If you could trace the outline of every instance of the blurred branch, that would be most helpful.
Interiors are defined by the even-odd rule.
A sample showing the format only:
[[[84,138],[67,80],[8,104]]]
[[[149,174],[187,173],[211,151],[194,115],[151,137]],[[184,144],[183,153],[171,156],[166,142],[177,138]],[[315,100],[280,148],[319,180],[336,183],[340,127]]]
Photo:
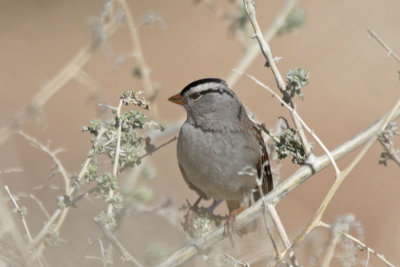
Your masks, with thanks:
[[[25,219],[26,211],[25,209],[25,211],[19,207],[18,203],[16,199],[11,193],[7,185],[4,186],[4,187],[9,196],[13,203],[15,207],[17,212],[18,212],[21,217],[22,223],[23,225],[28,238],[29,243],[31,240],[32,242],[32,237],[29,229]]]
[[[141,74],[141,80],[143,84],[144,91],[146,91],[150,100],[155,97],[157,92],[151,79],[150,74],[150,70],[144,58],[137,26],[136,26],[133,15],[130,9],[126,0],[119,0],[119,4],[120,3],[125,13],[128,28],[129,28],[131,40],[134,51],[134,55],[137,61],[137,64],[140,70]],[[158,113],[157,106],[154,106],[152,110],[153,114],[154,114],[155,118],[158,118]]]
[[[329,157],[326,154],[319,157],[315,157],[311,163],[300,168],[293,174],[279,185],[272,191],[265,196],[264,196],[263,200],[260,200],[237,216],[236,221],[236,229],[239,229],[256,219],[263,211],[264,200],[265,200],[266,203],[275,205],[288,194],[313,175],[331,164]],[[199,238],[177,251],[161,264],[158,266],[162,267],[180,265],[186,262],[199,253],[210,247],[223,239],[224,227],[219,227],[218,229],[206,236]],[[369,127],[344,143],[330,152],[335,159],[340,159],[367,142],[376,136],[381,127],[389,117],[388,113]],[[400,117],[400,110],[397,110],[391,119],[392,121]]]
[[[378,134],[385,129],[390,122],[395,119],[395,114],[399,113],[400,109],[400,98],[393,108],[388,116],[384,119],[382,123],[378,125],[378,129],[375,135],[372,135],[366,144],[353,161],[349,164],[347,168],[343,170],[337,178],[325,197],[317,211],[308,225],[304,229],[301,234],[296,237],[291,246],[278,257],[275,262],[272,266],[276,266],[284,257],[288,252],[293,250],[295,246],[299,244],[305,237],[308,234],[316,228],[319,224],[325,211],[333,197],[342,183],[348,175],[362,159],[378,137]]]
[[[54,77],[43,86],[41,88],[31,100],[27,106],[16,112],[7,124],[3,125],[0,129],[0,146],[11,136],[12,132],[20,126],[29,118],[36,114],[57,92],[61,90],[63,86],[78,74],[83,66],[87,63],[96,50],[92,44],[86,44]],[[104,32],[108,35],[112,35],[118,28],[120,24],[110,19],[110,23],[104,24]]]
[[[59,207],[54,211],[50,218],[41,229],[34,239],[29,243],[28,248],[30,250],[34,249],[37,245],[41,244],[32,254],[32,259],[36,258],[41,255],[41,254],[45,246],[41,243],[44,237],[48,232],[50,228],[59,217],[57,225],[55,227],[55,231],[58,231],[61,227],[68,213],[70,206],[67,205],[65,208]],[[87,171],[89,164],[91,161],[93,156],[88,156],[84,163],[82,168],[79,174],[77,179],[75,180],[74,185],[70,187],[70,190],[65,192],[65,198],[70,199],[71,197],[79,187],[78,186],[80,182],[83,178]],[[97,145],[105,131],[106,130],[102,129],[97,136],[96,140],[95,145]]]
[[[103,232],[110,241],[115,248],[120,252],[123,257],[122,260],[125,262],[133,263],[131,265],[140,267],[144,266],[138,262],[124,247],[119,241],[113,234],[109,228],[103,224],[102,223],[99,218],[94,218],[95,223],[100,227]]]
[[[71,188],[71,184],[70,179],[68,176],[68,174],[63,165],[56,155],[63,150],[61,149],[57,149],[53,151],[51,151],[49,147],[41,143],[36,139],[30,136],[24,132],[22,131],[16,131],[16,135],[17,134],[21,136],[30,142],[34,146],[38,148],[48,155],[54,162],[59,170],[64,180],[65,190],[67,192],[69,192]]]
[[[386,259],[384,255],[378,253],[374,250],[369,247],[358,239],[351,235],[347,233],[343,232],[339,232],[341,235],[357,244],[362,250],[367,250],[368,256],[367,254],[367,259],[369,259],[369,253],[371,253],[377,257],[388,266],[393,267],[395,267],[395,265],[390,262]],[[331,227],[332,226],[321,221],[317,226],[325,228],[330,229]],[[367,260],[366,266],[368,266],[368,262]]]
[[[368,27],[367,30],[371,37],[375,39],[388,53],[388,55],[393,57],[399,64],[400,62],[400,57],[382,40],[372,29]]]

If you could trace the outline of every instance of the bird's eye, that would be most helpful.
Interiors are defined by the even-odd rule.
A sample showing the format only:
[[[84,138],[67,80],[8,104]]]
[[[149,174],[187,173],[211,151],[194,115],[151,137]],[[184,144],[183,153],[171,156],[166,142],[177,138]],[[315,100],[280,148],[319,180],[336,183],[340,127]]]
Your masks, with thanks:
[[[196,101],[197,100],[201,98],[199,97],[203,96],[198,92],[195,92],[189,95],[191,96],[189,96],[192,100]]]

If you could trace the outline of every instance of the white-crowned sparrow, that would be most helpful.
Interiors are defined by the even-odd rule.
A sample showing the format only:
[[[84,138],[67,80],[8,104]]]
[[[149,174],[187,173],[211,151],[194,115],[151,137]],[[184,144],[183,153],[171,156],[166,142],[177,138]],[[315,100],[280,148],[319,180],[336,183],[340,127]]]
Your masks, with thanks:
[[[254,199],[258,200],[260,196],[256,181],[258,177],[262,177],[262,188],[264,195],[273,189],[273,184],[267,150],[260,131],[256,125],[250,119],[244,107],[237,97],[224,80],[213,78],[207,78],[192,82],[179,93],[169,98],[172,103],[183,105],[187,113],[187,118],[180,131],[177,143],[177,156],[181,172],[189,187],[199,195],[199,199],[195,205],[202,199],[212,198],[216,200],[225,199],[230,212],[230,217],[234,217],[235,210],[239,208],[244,198],[254,192]]]

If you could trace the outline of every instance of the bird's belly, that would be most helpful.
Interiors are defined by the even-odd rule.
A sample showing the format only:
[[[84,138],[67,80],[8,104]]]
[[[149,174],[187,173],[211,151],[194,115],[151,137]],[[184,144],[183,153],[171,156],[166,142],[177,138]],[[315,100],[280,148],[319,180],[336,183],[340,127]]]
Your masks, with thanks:
[[[241,199],[256,187],[256,178],[257,172],[255,166],[259,155],[253,150],[254,155],[248,153],[247,148],[240,147],[235,143],[243,143],[238,136],[230,139],[219,133],[212,132],[195,135],[195,139],[181,138],[178,139],[178,156],[181,164],[186,174],[188,181],[194,186],[199,189],[209,197],[217,199],[234,200]]]

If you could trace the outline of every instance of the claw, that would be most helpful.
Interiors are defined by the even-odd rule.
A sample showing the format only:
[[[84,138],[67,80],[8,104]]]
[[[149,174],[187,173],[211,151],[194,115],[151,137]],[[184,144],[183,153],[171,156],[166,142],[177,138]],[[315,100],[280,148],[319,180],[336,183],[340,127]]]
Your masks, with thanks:
[[[233,236],[232,234],[234,230],[236,219],[236,210],[233,210],[229,212],[229,215],[226,221],[224,229],[224,234],[223,232],[224,237],[229,237],[232,247],[234,247]]]

